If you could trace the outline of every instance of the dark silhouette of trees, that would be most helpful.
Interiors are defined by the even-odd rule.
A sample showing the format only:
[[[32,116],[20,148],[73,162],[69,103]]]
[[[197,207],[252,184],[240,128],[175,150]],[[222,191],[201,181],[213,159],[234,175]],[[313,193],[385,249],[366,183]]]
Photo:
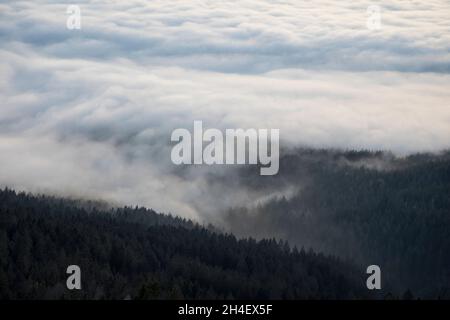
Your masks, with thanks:
[[[278,186],[296,186],[300,190],[289,199],[280,197],[254,208],[238,208],[229,211],[226,220],[230,229],[238,236],[254,235],[255,237],[282,236],[292,244],[312,247],[317,251],[333,254],[363,266],[378,264],[383,272],[384,283],[388,283],[404,293],[409,287],[415,296],[449,298],[450,278],[450,151],[439,155],[421,154],[400,158],[381,152],[356,151],[310,150],[306,149],[291,153],[280,160],[280,175],[272,178],[271,184]]]
[[[369,296],[365,283],[365,272],[341,261],[337,258],[290,248],[286,242],[269,239],[258,241],[251,239],[238,239],[233,235],[213,232],[190,221],[156,213],[145,208],[100,209],[93,203],[39,196],[34,196],[5,189],[0,192],[0,298],[5,299],[230,299],[238,298],[255,299],[288,299],[305,298],[320,299],[363,298]],[[65,286],[67,265],[80,265],[82,277],[82,290],[68,291]]]

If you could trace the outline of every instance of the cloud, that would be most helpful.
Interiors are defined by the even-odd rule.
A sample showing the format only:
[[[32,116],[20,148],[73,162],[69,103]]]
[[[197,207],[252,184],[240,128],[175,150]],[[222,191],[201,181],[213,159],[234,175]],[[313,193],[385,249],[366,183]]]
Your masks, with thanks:
[[[1,27],[3,41],[27,43],[43,53],[59,57],[101,59],[126,58],[146,64],[160,64],[236,73],[258,73],[285,68],[340,69],[360,71],[365,70],[416,71],[449,72],[449,48],[450,38],[446,13],[449,5],[444,1],[429,1],[426,5],[417,3],[392,1],[380,1],[382,29],[376,32],[366,29],[367,7],[373,3],[369,1],[352,2],[318,1],[307,3],[296,1],[140,1],[135,0],[122,4],[116,1],[79,1],[82,17],[82,30],[74,32],[65,28],[67,4],[44,1],[29,2],[16,1],[3,5],[4,18]]]
[[[82,15],[82,30],[66,30],[66,4],[52,1],[11,1],[0,4],[0,94],[3,103],[0,109],[0,168],[0,183],[24,189],[94,196],[129,204],[141,204],[195,218],[212,212],[216,206],[238,205],[268,197],[267,191],[241,190],[234,181],[233,168],[216,167],[180,169],[170,163],[170,133],[175,127],[191,128],[194,120],[203,120],[205,126],[221,128],[280,128],[283,146],[294,146],[387,149],[399,154],[421,151],[437,151],[449,147],[450,135],[450,73],[450,36],[447,13],[450,5],[443,0],[424,3],[389,1],[379,2],[382,10],[382,30],[373,31],[366,29],[367,7],[372,2],[298,1],[93,1],[78,1]],[[211,184],[211,176],[231,176],[222,184]]]

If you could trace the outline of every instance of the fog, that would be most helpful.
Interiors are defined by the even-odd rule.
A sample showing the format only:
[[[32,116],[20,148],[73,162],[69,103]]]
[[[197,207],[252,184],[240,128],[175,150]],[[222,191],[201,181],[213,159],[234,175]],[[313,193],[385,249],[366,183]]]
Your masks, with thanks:
[[[450,146],[450,27],[448,21],[449,4],[445,1],[410,2],[381,1],[382,25],[381,30],[368,30],[366,25],[368,1],[343,1],[338,4],[333,1],[150,1],[134,0],[125,2],[80,0],[82,29],[68,31],[66,24],[68,3],[49,1],[3,1],[0,6],[0,184],[21,190],[104,200],[120,205],[141,205],[202,221],[220,221],[218,214],[227,208],[255,204],[276,195],[289,195],[302,186],[301,182],[264,187],[268,182],[255,171],[255,181],[248,185],[237,166],[174,166],[170,158],[172,131],[177,128],[192,130],[194,120],[202,120],[206,128],[255,128],[280,129],[281,149],[297,147],[387,150],[399,156],[417,152],[437,152]]]

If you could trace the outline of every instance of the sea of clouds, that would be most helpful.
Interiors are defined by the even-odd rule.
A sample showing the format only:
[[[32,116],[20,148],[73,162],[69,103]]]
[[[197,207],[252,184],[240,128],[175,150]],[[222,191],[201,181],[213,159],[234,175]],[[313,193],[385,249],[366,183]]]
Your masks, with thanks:
[[[201,220],[217,207],[240,204],[268,196],[254,191],[242,192],[230,178],[223,185],[210,183],[210,175],[228,176],[230,168],[213,167],[182,170],[172,165],[170,159],[170,134],[174,128],[192,128],[193,120],[202,120],[206,127],[223,128],[279,128],[283,147],[298,146],[389,150],[399,155],[422,151],[433,152],[450,147],[450,3],[444,0],[420,1],[338,1],[211,0],[47,1],[0,1],[0,184],[23,190],[103,199],[123,204],[137,204]],[[81,10],[81,30],[66,29],[68,4],[77,4]],[[366,27],[368,6],[376,4],[381,8],[381,30],[370,30]]]

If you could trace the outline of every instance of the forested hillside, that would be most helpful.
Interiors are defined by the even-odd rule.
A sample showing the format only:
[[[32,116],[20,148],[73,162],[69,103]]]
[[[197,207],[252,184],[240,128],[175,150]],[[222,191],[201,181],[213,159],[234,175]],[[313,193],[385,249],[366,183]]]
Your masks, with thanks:
[[[380,265],[384,278],[401,290],[412,289],[417,294],[427,297],[450,297],[450,152],[434,155],[420,154],[402,158],[397,158],[390,154],[381,152],[346,152],[327,150],[306,150],[302,149],[284,156],[280,164],[280,175],[272,178],[268,183],[262,185],[253,180],[251,174],[242,175],[245,185],[267,189],[274,185],[281,189],[288,187],[296,189],[292,197],[278,197],[254,207],[232,209],[226,214],[225,222],[232,231],[239,235],[252,235],[256,237],[279,236],[294,244],[301,244],[328,253],[332,253],[362,265],[375,264]]]
[[[0,299],[125,299],[176,299],[180,298],[193,299],[271,298],[278,299],[309,298],[318,299],[369,298],[374,296],[365,287],[366,276],[364,268],[357,268],[336,258],[290,248],[286,242],[271,240],[256,241],[251,239],[239,240],[232,235],[215,233],[188,221],[158,214],[144,208],[101,209],[95,204],[20,193],[7,189],[0,191]],[[73,264],[81,266],[82,290],[70,291],[66,289],[66,267]]]
[[[9,299],[42,298],[150,299],[181,298],[193,299],[270,298],[290,299],[299,298],[372,298],[399,297],[410,288],[416,297],[431,298],[450,298],[450,153],[438,155],[416,155],[400,159],[382,152],[345,152],[325,150],[299,150],[281,158],[280,175],[262,181],[246,168],[239,177],[240,188],[266,191],[296,189],[290,197],[277,197],[252,207],[230,209],[223,217],[223,222],[236,236],[200,226],[191,221],[141,208],[112,209],[107,204],[17,193],[8,189],[0,190],[0,297]],[[382,272],[382,291],[376,293],[366,290],[366,267],[372,264],[380,265]],[[72,264],[81,266],[83,290],[70,292],[65,288],[66,268]],[[273,239],[285,239],[300,249],[290,248],[289,243]],[[252,236],[262,240],[254,240],[246,236]]]

